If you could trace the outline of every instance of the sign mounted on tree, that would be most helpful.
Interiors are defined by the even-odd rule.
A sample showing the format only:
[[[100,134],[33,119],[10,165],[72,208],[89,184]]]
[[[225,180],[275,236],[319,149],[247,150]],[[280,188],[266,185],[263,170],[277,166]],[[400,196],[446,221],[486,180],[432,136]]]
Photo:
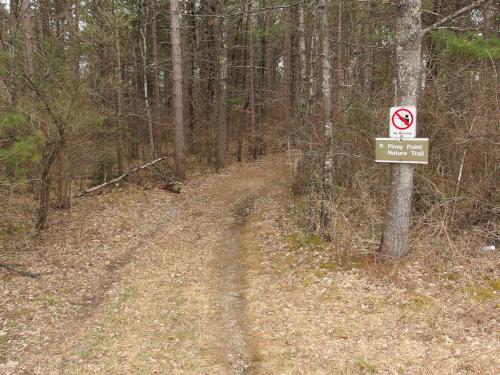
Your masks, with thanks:
[[[389,134],[391,138],[416,138],[416,106],[406,106],[404,107],[391,107],[390,111],[390,115]]]
[[[399,163],[422,164],[428,164],[429,150],[429,142],[428,138],[399,139],[399,140],[391,138],[376,138],[375,155],[376,162],[383,163]]]

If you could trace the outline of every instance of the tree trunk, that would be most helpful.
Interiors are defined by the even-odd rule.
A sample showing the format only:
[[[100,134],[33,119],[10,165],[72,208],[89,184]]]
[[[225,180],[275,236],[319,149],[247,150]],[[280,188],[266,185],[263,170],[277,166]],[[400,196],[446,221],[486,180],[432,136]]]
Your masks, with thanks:
[[[486,39],[496,35],[494,34],[499,31],[495,26],[495,18],[498,11],[498,5],[495,5],[496,0],[488,0],[483,6],[483,35]]]
[[[421,72],[421,40],[422,36],[421,19],[421,0],[402,0],[397,33],[397,61],[398,65],[397,80],[397,90],[396,105],[401,106],[416,106]],[[392,164],[391,169],[391,190],[388,199],[386,216],[381,248],[381,253],[389,262],[405,255],[410,251],[408,242],[413,188],[414,164]]]
[[[118,29],[116,29],[115,39],[116,57],[116,65],[117,63],[116,72],[116,127],[117,135],[116,146],[117,158],[118,174],[122,174],[124,169],[123,162],[123,127],[122,123],[123,111],[123,98],[122,75],[121,49],[120,42],[120,35]]]
[[[29,0],[21,0],[19,12],[19,16],[20,16],[23,34],[24,60],[25,75],[32,78],[34,71],[34,58],[33,60],[34,52],[33,27],[32,12],[30,2]]]
[[[345,99],[344,98],[344,85],[343,62],[342,56],[343,52],[342,44],[343,30],[343,4],[342,0],[340,0],[338,4],[337,44],[337,93],[337,105],[340,112],[343,107]],[[338,120],[341,124],[343,123],[342,118],[344,116],[340,115],[341,119]]]
[[[70,40],[70,44],[72,48],[70,50],[70,61],[73,72],[78,74],[80,69],[80,52],[79,46],[80,42],[79,33],[79,27],[80,23],[79,16],[79,2],[75,0],[76,1],[71,2],[74,4],[74,10],[72,13],[72,8],[70,5],[68,8],[68,19],[67,21],[71,24],[67,25],[70,30],[69,36]]]
[[[37,211],[35,221],[35,229],[39,231],[45,228],[49,205],[50,198],[51,176],[51,170],[55,161],[59,156],[64,145],[64,124],[60,123],[55,123],[59,134],[55,135],[58,138],[52,142],[47,142],[44,148],[42,158],[42,162],[40,178],[40,188]]]
[[[228,63],[227,29],[228,28],[227,19],[223,18],[221,28],[221,45],[220,70],[219,117],[218,139],[216,164],[218,169],[224,167],[226,158],[227,142],[227,118],[228,114],[227,103],[227,85]]]
[[[291,43],[292,36],[291,29],[292,25],[291,8],[287,8],[285,11],[285,21],[284,28],[285,26],[284,46],[284,54],[283,58],[284,62],[283,81],[283,95],[285,102],[286,109],[291,110],[292,108],[292,47]]]
[[[322,92],[323,96],[324,128],[323,153],[324,153],[322,186],[323,192],[323,199],[321,200],[320,215],[321,234],[326,241],[331,239],[330,231],[331,217],[331,211],[330,206],[333,200],[333,128],[331,116],[332,109],[331,90],[331,65],[330,60],[329,35],[328,15],[327,10],[327,0],[320,0],[319,5],[319,12],[321,16],[322,42],[322,50],[321,54],[322,66]]]
[[[367,46],[366,53],[367,56],[365,60],[366,62],[364,66],[363,72],[364,84],[364,92],[367,98],[372,99],[373,75],[374,60],[375,50],[375,41],[373,37],[375,30],[375,24],[371,23],[366,23],[364,26],[365,33],[365,37],[364,39]],[[374,10],[375,6],[373,2],[370,2],[368,6],[368,15],[370,19],[374,19]]]
[[[156,155],[155,145],[154,138],[154,130],[152,117],[150,105],[149,100],[148,83],[147,68],[147,43],[145,33],[146,33],[147,15],[146,17],[146,22],[144,26],[144,30],[145,31],[141,30],[142,42],[142,46],[141,51],[143,67],[143,76],[144,100],[147,118],[148,128],[148,132],[150,148],[150,158],[153,159]]]
[[[9,6],[9,10],[8,25],[9,33],[8,42],[10,46],[9,51],[14,57],[18,48],[16,41],[17,37],[18,14],[16,1],[11,0]],[[13,109],[17,101],[17,81],[16,77],[17,73],[17,64],[13,60],[8,63],[9,70],[8,75],[8,85],[11,102]]]
[[[190,0],[188,4],[189,14],[187,22],[190,36],[188,43],[190,52],[188,56],[189,73],[188,78],[187,91],[189,118],[189,132],[188,134],[190,147],[192,153],[197,154],[198,150],[198,144],[196,134],[196,97],[196,60],[198,55],[197,46],[196,11],[196,0]]]
[[[175,165],[174,170],[175,176],[180,179],[184,179],[185,177],[183,150],[184,146],[183,112],[182,63],[180,39],[179,14],[178,16],[179,9],[179,0],[170,0],[171,33],[173,77],[173,94],[175,126],[174,147],[174,161]]]
[[[306,117],[306,92],[307,72],[306,68],[307,62],[306,53],[305,30],[305,23],[304,18],[305,8],[304,10],[305,5],[301,4],[299,7],[299,49],[300,71],[299,94],[299,120],[302,131],[306,134],[311,134],[310,129],[305,129]]]
[[[276,67],[275,58],[275,41],[273,37],[269,35],[266,50],[266,65],[265,63],[267,73],[266,78],[266,88],[268,91],[267,98],[272,99],[273,97]],[[275,14],[269,13],[266,22],[266,28],[271,29],[275,22]],[[271,2],[271,6],[274,7],[276,1],[272,0]]]
[[[255,105],[255,59],[254,54],[253,31],[254,30],[253,23],[253,13],[252,0],[248,1],[248,34],[249,64],[249,101],[250,121],[250,125],[252,137],[251,143],[252,147],[252,155],[254,160],[256,160],[260,152],[258,137],[259,136],[257,127]]]
[[[264,108],[265,104],[265,99],[264,95],[265,91],[266,50],[266,46],[268,42],[268,36],[266,36],[266,26],[266,18],[267,18],[265,13],[260,13],[260,16],[258,18],[258,26],[261,31],[261,35],[259,37],[260,46],[259,47],[260,54],[259,58],[258,91],[258,103],[257,107],[258,111],[258,115],[257,122],[260,130],[262,126],[264,121],[265,112]],[[262,154],[262,137],[258,137],[258,141],[261,145],[259,148],[259,154]],[[266,7],[266,0],[261,0],[259,6],[262,9]]]
[[[153,110],[155,126],[155,132],[154,136],[155,140],[155,149],[158,155],[163,153],[163,133],[161,123],[161,118],[160,87],[159,72],[158,51],[156,9],[156,0],[149,0],[150,4],[149,3],[151,18],[150,22],[151,32],[151,61],[153,78],[152,80],[153,88],[152,86],[153,106]]]

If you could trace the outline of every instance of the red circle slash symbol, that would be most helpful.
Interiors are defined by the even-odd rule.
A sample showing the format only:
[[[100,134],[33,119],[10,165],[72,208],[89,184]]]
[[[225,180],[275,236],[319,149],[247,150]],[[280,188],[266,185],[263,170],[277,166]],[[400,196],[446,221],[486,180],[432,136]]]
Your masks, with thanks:
[[[392,119],[392,123],[397,129],[402,130],[406,130],[406,129],[410,128],[413,123],[414,119],[413,114],[409,111],[405,109],[399,109],[393,114]],[[403,123],[399,125],[396,121],[398,119]]]

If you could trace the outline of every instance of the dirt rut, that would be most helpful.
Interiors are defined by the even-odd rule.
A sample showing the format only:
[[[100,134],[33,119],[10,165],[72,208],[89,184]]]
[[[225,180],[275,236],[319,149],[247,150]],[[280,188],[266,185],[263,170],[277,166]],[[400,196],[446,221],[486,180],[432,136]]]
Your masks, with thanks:
[[[246,313],[246,294],[247,282],[246,278],[247,262],[247,250],[242,240],[242,233],[247,223],[247,219],[256,199],[256,195],[251,195],[238,204],[233,211],[234,222],[228,229],[217,250],[211,266],[214,288],[211,298],[216,312],[213,321],[214,327],[219,334],[213,337],[217,355],[218,361],[225,364],[228,371],[235,374],[255,374],[257,369],[257,354],[255,346],[248,329],[249,323]]]

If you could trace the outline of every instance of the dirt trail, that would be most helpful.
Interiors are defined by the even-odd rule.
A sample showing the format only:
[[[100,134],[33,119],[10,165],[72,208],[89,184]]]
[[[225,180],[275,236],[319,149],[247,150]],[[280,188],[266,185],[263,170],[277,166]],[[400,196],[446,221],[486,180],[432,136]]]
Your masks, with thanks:
[[[271,185],[279,182],[283,178],[284,162],[276,159],[232,168],[225,173],[197,179],[188,183],[180,197],[163,208],[171,217],[168,224],[157,227],[157,231],[141,239],[141,245],[122,268],[117,270],[118,281],[101,293],[100,303],[85,321],[68,322],[64,331],[52,333],[50,344],[20,360],[24,362],[21,373],[54,374],[101,374],[105,373],[136,374],[255,374],[258,370],[256,339],[251,333],[252,318],[247,312],[246,290],[248,286],[247,270],[251,255],[241,239],[247,223],[247,217],[256,201],[265,195]],[[144,216],[136,225],[146,225],[148,218]]]
[[[248,216],[256,199],[256,195],[250,195],[240,202],[233,210],[233,216],[235,221],[226,232],[218,250],[215,255],[212,267],[215,287],[213,291],[212,302],[217,308],[214,324],[220,334],[218,341],[214,340],[214,346],[218,351],[217,356],[221,362],[225,362],[227,367],[236,374],[254,374],[257,367],[256,350],[248,331],[248,325],[252,323],[246,319],[246,290],[248,286],[246,275],[248,267],[246,250],[242,241],[242,231],[246,224]]]
[[[0,375],[100,374],[289,375],[329,374],[494,375],[499,374],[498,278],[488,279],[491,289],[472,284],[455,273],[445,273],[438,279],[427,277],[425,266],[409,259],[406,268],[381,271],[366,257],[360,257],[301,229],[297,214],[301,210],[288,194],[287,167],[284,159],[274,158],[263,162],[234,165],[222,173],[199,177],[188,182],[179,196],[155,190],[147,191],[131,187],[78,201],[70,217],[64,217],[59,226],[52,225],[32,264],[46,264],[32,270],[48,274],[37,279],[16,277],[9,273],[0,273]],[[12,255],[11,263],[29,263],[19,261]],[[399,278],[390,276],[396,271],[400,272]]]

